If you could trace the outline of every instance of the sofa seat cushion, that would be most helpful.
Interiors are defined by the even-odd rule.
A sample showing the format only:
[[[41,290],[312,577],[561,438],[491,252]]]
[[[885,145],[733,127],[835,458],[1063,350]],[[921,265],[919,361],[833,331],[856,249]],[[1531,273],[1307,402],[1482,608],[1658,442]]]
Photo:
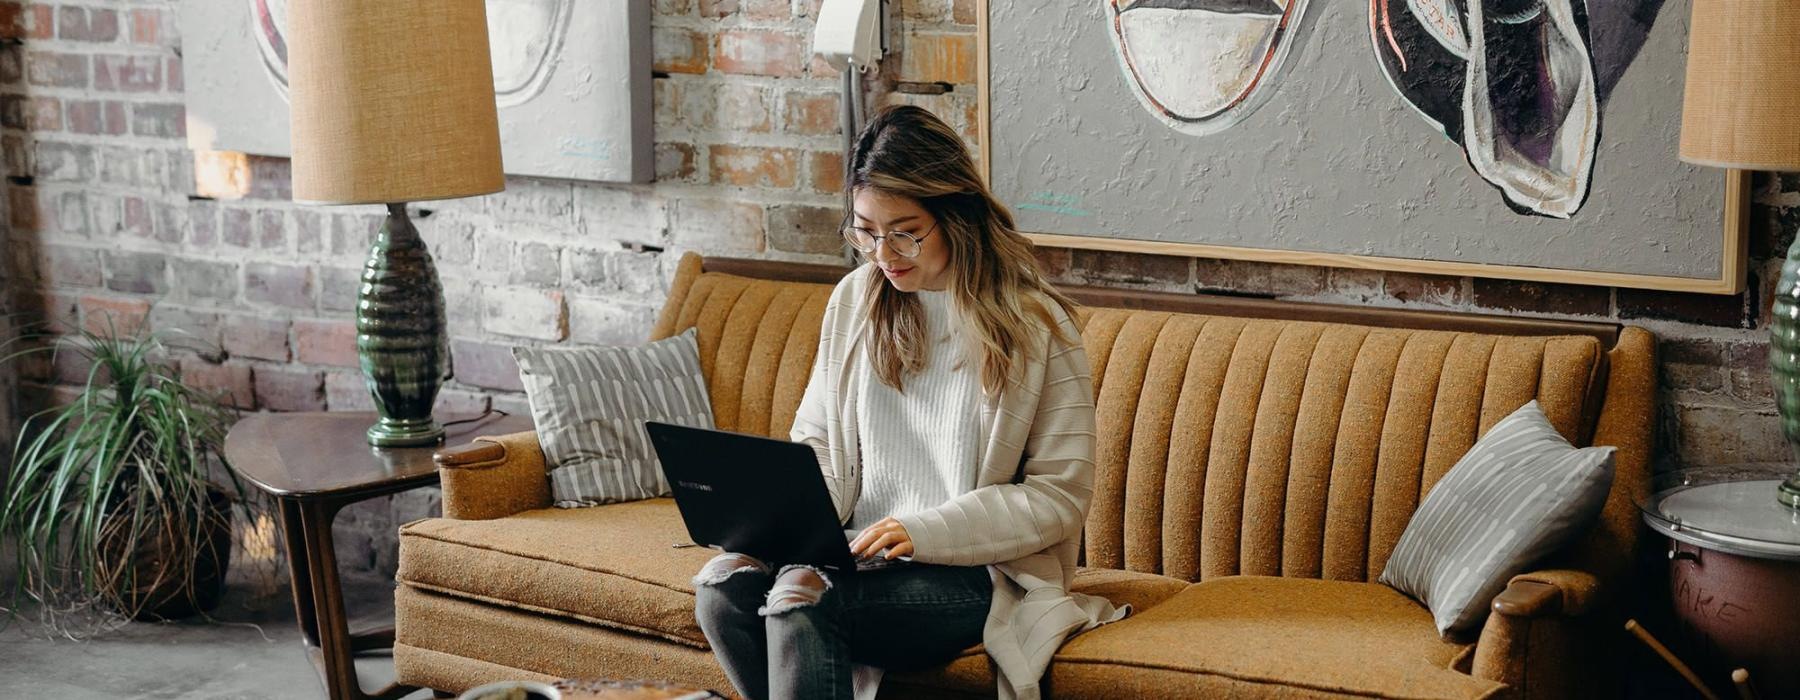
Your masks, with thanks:
[[[883,684],[883,697],[917,697],[923,695],[963,694],[990,697],[994,694],[995,684],[991,663],[981,645],[966,650],[956,659],[943,666],[911,672],[890,674]],[[1131,604],[1134,615],[1158,605],[1191,585],[1185,580],[1154,574],[1104,568],[1080,567],[1071,586],[1071,590],[1105,598],[1116,604]]]
[[[1310,697],[1345,695],[1392,698],[1484,698],[1499,694],[1505,686],[1455,670],[1467,665],[1472,646],[1442,641],[1426,608],[1387,587],[1371,583],[1295,578],[1235,576],[1197,583],[1139,614],[1074,637],[1056,654],[1051,685],[1057,697],[1118,697],[1127,695],[1205,697],[1277,694]]]
[[[660,498],[588,508],[534,510],[495,520],[424,519],[401,527],[398,581],[424,590],[646,634],[705,649],[705,640],[695,620],[692,577],[716,552],[702,547],[673,548],[671,544],[690,541],[673,499]]]

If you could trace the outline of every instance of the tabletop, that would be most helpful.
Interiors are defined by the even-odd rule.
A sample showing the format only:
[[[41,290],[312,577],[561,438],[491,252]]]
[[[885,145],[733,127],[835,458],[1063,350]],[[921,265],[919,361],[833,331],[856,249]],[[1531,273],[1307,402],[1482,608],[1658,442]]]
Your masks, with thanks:
[[[725,700],[722,696],[711,691],[654,681],[598,679],[566,679],[553,684],[553,688],[558,691],[560,700]]]
[[[447,426],[444,443],[432,446],[384,448],[368,445],[365,432],[378,416],[373,412],[298,412],[294,413],[257,413],[246,415],[230,429],[224,445],[225,458],[236,473],[272,495],[295,498],[322,497],[396,488],[437,481],[437,468],[432,458],[437,449],[469,443],[475,437],[533,430],[529,416],[491,414],[476,421]],[[446,423],[474,416],[445,415],[438,418]]]
[[[1800,560],[1800,512],[1777,501],[1777,486],[1795,470],[1792,464],[1750,464],[1686,469],[1655,475],[1650,492],[1637,503],[1646,524],[1667,536],[1695,546],[1756,558]]]

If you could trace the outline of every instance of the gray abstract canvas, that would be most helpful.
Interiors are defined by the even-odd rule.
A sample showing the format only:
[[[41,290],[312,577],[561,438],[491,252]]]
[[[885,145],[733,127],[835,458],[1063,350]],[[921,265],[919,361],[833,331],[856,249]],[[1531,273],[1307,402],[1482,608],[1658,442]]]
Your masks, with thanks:
[[[1709,280],[1725,269],[1725,175],[1677,160],[1688,5],[1657,0],[1507,0],[1093,0],[1050,3],[989,0],[989,171],[997,194],[1017,211],[1021,228],[1034,233]]]

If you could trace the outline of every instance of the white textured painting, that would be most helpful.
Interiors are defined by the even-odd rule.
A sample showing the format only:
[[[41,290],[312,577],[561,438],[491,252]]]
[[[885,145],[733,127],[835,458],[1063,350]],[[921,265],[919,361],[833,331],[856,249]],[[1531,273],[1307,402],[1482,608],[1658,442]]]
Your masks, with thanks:
[[[1591,13],[1583,0],[1538,0],[1528,3],[1503,0],[1372,0],[1369,12],[1370,39],[1383,75],[1403,100],[1432,127],[1464,146],[1471,167],[1521,213],[1567,219],[1579,211],[1588,197],[1601,131],[1603,74],[1617,75],[1630,67],[1659,13],[1661,0],[1618,0],[1608,12]],[[1611,40],[1604,51],[1595,51],[1595,35]]]
[[[1269,93],[1289,51],[1299,42],[1296,34],[1308,0],[1107,0],[1108,18],[1114,46],[1130,86],[1144,108],[1172,128],[1191,135],[1207,135],[1227,129],[1251,113]]]
[[[1591,21],[1583,0],[1369,0],[1366,10],[1369,54],[1390,86],[1427,123],[1464,147],[1472,170],[1500,192],[1507,204],[1522,213],[1569,219],[1587,199],[1599,137],[1601,113],[1596,69],[1624,71],[1638,48],[1596,55],[1590,49]],[[1124,77],[1145,110],[1175,130],[1195,137],[1217,134],[1247,119],[1279,86],[1287,56],[1304,42],[1314,19],[1306,0],[1105,0],[1107,23]],[[1628,11],[1600,15],[1601,30],[1641,38],[1656,17],[1658,2],[1621,0]]]
[[[1534,280],[1735,293],[1742,286],[1743,217],[1743,178],[1684,163],[1677,158],[1689,4],[1649,0],[1358,0],[984,0],[986,159],[994,193],[1014,209],[1020,228],[1053,245]]]
[[[635,182],[649,181],[653,174],[651,119],[651,66],[648,0],[486,0],[505,171],[509,174],[583,180]],[[290,0],[218,0],[182,3],[180,21],[187,48],[184,56],[190,146],[198,150],[224,150],[276,156],[290,155],[286,101],[287,17]]]

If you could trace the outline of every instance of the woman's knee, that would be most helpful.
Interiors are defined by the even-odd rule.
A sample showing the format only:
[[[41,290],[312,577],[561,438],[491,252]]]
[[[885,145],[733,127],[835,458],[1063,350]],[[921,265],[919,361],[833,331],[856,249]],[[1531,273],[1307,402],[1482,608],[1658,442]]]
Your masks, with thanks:
[[[816,607],[832,587],[832,583],[825,573],[815,567],[803,565],[790,565],[782,568],[768,592],[764,606],[757,611],[762,616],[776,616],[796,610]]]
[[[767,574],[771,572],[770,566],[753,556],[732,552],[726,552],[716,556],[705,564],[693,578],[692,583],[697,589],[717,586],[741,574],[754,573]]]
[[[713,622],[753,615],[768,588],[771,569],[768,565],[752,556],[728,552],[717,556],[706,564],[692,579],[695,590],[695,615],[703,627]]]

